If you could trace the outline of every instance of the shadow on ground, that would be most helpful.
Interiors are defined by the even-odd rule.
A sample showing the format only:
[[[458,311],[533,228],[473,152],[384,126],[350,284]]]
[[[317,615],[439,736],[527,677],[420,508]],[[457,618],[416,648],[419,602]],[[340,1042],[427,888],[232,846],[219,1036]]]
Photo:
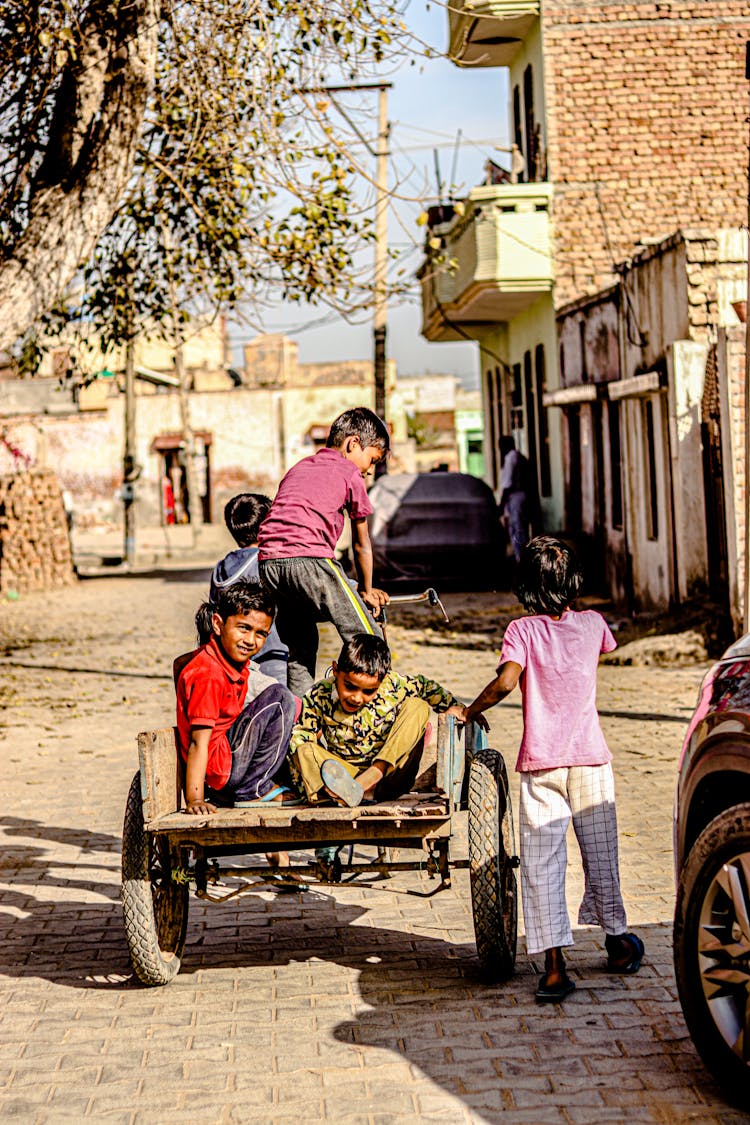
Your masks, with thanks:
[[[580,931],[568,964],[578,990],[564,1005],[541,1008],[532,1000],[539,964],[519,954],[516,975],[504,984],[489,986],[479,978],[473,945],[377,924],[378,915],[388,920],[381,893],[375,914],[359,901],[362,891],[341,888],[259,899],[256,895],[228,906],[208,907],[191,900],[191,918],[181,974],[168,988],[147,991],[154,1019],[167,1014],[173,995],[185,1009],[185,987],[210,995],[212,977],[226,989],[228,969],[242,990],[242,970],[277,969],[304,963],[308,972],[293,978],[296,996],[316,1013],[322,1034],[317,1066],[357,1067],[357,1057],[382,1065],[384,1053],[412,1066],[465,1106],[474,1120],[497,1122],[510,1111],[513,1121],[533,1119],[519,1112],[524,1105],[551,1108],[566,1104],[566,1091],[623,1089],[653,1091],[654,1121],[680,1104],[680,1086],[700,1086],[706,1105],[718,1105],[723,1122],[747,1120],[727,1108],[698,1061],[677,1007],[671,967],[671,932],[668,923],[639,927],[648,955],[637,978],[612,977],[603,972],[603,952],[590,931]],[[0,915],[0,947],[7,976],[42,979],[75,990],[105,990],[121,1008],[131,994],[145,995],[130,969],[113,871],[118,866],[120,841],[116,836],[74,828],[57,828],[18,818],[2,818],[0,824],[9,842],[2,854],[3,906],[12,910]],[[337,1021],[336,1011],[346,1010],[345,976],[332,978],[326,964],[355,971],[354,1017]],[[262,998],[252,999],[258,971],[248,973],[244,1009],[253,1008],[263,1020],[284,1019],[281,1009],[272,1017]],[[68,864],[48,853],[44,841],[76,849]],[[351,1063],[338,1052],[327,1063],[325,1042],[352,1046]],[[430,917],[415,905],[414,925],[429,928]],[[468,893],[463,882],[447,895]],[[286,979],[274,971],[273,987]],[[105,868],[108,881],[96,876]]]

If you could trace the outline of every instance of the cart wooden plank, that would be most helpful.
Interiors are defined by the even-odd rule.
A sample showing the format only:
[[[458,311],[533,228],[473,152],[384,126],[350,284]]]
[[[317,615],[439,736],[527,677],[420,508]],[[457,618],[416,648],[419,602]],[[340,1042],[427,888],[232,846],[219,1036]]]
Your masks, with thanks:
[[[363,821],[442,819],[449,815],[447,800],[439,794],[411,793],[397,801],[353,808],[338,807],[302,806],[293,809],[270,805],[251,808],[218,808],[214,814],[195,815],[171,811],[145,822],[147,831],[162,831],[210,828],[216,829],[233,828],[279,828],[284,826],[317,823],[331,827]]]
[[[168,813],[173,813],[181,807],[182,787],[176,746],[175,729],[171,727],[138,733],[137,739],[141,777],[141,792],[144,804],[143,812],[144,820],[148,822]]]
[[[360,817],[356,819],[322,822],[316,819],[291,823],[241,824],[180,815],[176,827],[174,821],[157,821],[145,830],[168,837],[171,849],[194,848],[206,855],[224,855],[283,850],[304,850],[318,846],[349,843],[375,844],[422,848],[424,841],[447,837],[451,835],[451,820],[448,814],[432,817]]]

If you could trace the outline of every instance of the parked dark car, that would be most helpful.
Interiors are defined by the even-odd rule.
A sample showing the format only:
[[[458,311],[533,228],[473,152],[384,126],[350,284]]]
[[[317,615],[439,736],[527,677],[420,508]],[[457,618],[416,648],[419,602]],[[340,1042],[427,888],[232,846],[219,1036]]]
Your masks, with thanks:
[[[439,471],[413,474],[390,474],[379,479],[368,494],[374,509],[370,524],[376,580],[384,585],[429,583],[466,588],[489,588],[499,585],[502,560],[498,511],[492,490],[482,480],[467,474]]]
[[[679,996],[690,1033],[706,1065],[729,1095],[743,1107],[750,1107],[750,633],[730,647],[720,661],[706,674],[684,744],[679,770],[675,812],[675,853],[678,884],[674,932],[674,958]]]

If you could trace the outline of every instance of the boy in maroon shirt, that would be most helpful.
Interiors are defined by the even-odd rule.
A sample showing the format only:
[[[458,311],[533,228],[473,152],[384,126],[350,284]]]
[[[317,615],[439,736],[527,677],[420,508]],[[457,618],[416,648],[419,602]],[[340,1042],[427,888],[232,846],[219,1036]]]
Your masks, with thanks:
[[[251,659],[261,648],[273,624],[274,604],[268,592],[258,583],[240,580],[220,593],[211,618],[212,638],[194,653],[176,660],[178,749],[186,765],[185,792],[187,814],[214,813],[216,805],[243,806],[255,803],[300,803],[282,786],[276,785],[273,779],[286,757],[296,706],[290,691],[251,665]]]
[[[296,464],[287,472],[258,534],[260,579],[273,593],[278,605],[277,629],[282,640],[289,648],[288,685],[301,698],[314,683],[320,620],[334,623],[344,643],[359,632],[383,636],[373,617],[389,599],[386,593],[372,587],[372,551],[366,518],[373,512],[363,480],[374,464],[383,459],[389,450],[389,436],[384,422],[371,410],[361,407],[347,410],[333,421],[326,448]],[[358,581],[356,591],[333,556],[347,514],[351,520],[352,546]]]

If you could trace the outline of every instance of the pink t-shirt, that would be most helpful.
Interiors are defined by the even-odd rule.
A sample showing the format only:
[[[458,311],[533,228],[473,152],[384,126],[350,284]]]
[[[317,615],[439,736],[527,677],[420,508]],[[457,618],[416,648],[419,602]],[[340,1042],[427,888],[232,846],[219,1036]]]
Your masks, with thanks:
[[[336,449],[325,448],[295,464],[283,477],[269,513],[261,525],[259,533],[259,561],[300,557],[333,558],[336,544],[342,532],[346,513],[353,519],[367,518],[373,511],[362,476],[357,466]]]
[[[520,684],[522,695],[524,732],[515,770],[523,772],[578,765],[602,765],[613,759],[600,726],[596,705],[597,666],[600,653],[615,650],[616,642],[603,617],[595,611],[578,612],[567,610],[558,621],[546,615],[536,615],[512,621],[505,632],[500,663],[512,661],[523,667]]]

